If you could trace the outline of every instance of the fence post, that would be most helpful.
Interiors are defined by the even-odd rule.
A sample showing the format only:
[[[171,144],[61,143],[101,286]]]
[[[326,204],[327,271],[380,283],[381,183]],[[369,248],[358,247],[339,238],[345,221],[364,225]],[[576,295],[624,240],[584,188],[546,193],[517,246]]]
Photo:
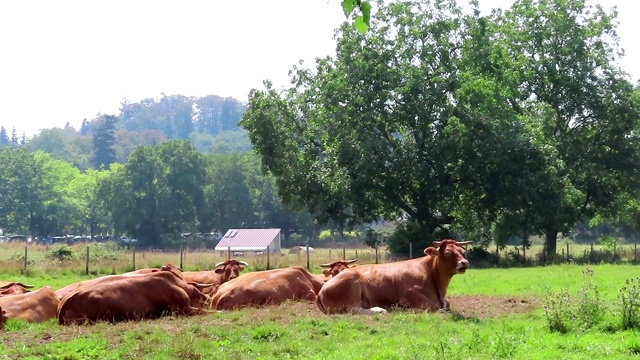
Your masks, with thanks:
[[[307,264],[307,268],[310,272],[310,259],[309,250],[309,246],[307,243],[306,250],[306,258]]]
[[[375,263],[378,264],[378,245],[376,242],[375,249]]]
[[[566,252],[567,256],[566,259],[568,263],[569,261],[569,244],[567,241],[566,246],[566,250],[567,248]]]
[[[523,251],[523,264],[527,263],[526,262],[526,248],[524,244],[522,245]]]
[[[270,268],[270,250],[268,245],[267,248],[267,263],[266,270],[269,270]]]
[[[228,248],[228,259],[231,259],[231,254],[230,245]]]
[[[613,260],[615,264],[616,258],[616,242],[614,242],[613,245]]]
[[[331,249],[329,249],[329,259],[331,260],[332,259],[331,254]]]
[[[562,251],[562,255],[561,253],[562,258],[565,258],[565,249],[563,247]]]
[[[183,249],[181,245],[180,250],[180,268],[183,269],[184,269],[183,264]]]
[[[590,249],[589,262],[590,264],[593,260],[593,253],[594,249],[593,247],[593,243],[590,244]]]
[[[637,261],[637,243],[635,243],[634,246],[634,263],[638,262]]]
[[[24,259],[24,270],[26,273],[28,262],[28,250],[27,246],[25,246]]]
[[[91,247],[87,246],[86,251],[86,265],[85,274],[88,275],[89,273],[89,264],[90,252],[90,248]]]
[[[412,244],[410,241],[409,246],[409,259],[412,259],[413,258],[412,254],[413,256],[412,251],[413,253],[412,248]]]
[[[346,260],[346,247],[343,246],[343,260]]]
[[[136,269],[136,261],[135,244],[132,249],[132,253],[133,267],[133,271],[137,270]]]
[[[355,257],[357,260],[358,256],[358,252],[359,251],[355,250]]]

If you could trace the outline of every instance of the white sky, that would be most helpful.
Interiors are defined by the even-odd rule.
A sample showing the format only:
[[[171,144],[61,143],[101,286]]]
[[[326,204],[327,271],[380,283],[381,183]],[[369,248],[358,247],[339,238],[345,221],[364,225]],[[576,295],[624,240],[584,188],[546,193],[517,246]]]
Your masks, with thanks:
[[[29,138],[43,128],[62,127],[68,122],[77,129],[84,118],[91,120],[99,113],[117,114],[123,97],[135,102],[148,97],[157,97],[163,92],[168,95],[203,96],[207,95],[232,96],[244,102],[251,88],[262,88],[263,79],[270,79],[278,86],[289,85],[287,71],[301,58],[311,67],[315,57],[333,54],[335,47],[333,32],[345,19],[339,0],[251,0],[233,1],[211,0],[93,0],[8,0],[0,2],[0,124],[10,133],[15,126],[19,137],[24,131]],[[596,0],[607,9],[616,4],[620,12],[619,34],[627,55],[620,65],[637,81],[640,77],[640,47],[635,36],[640,35],[640,24],[635,17],[640,11],[640,2],[636,0]],[[513,0],[480,0],[482,9],[488,11],[493,7],[508,8]]]

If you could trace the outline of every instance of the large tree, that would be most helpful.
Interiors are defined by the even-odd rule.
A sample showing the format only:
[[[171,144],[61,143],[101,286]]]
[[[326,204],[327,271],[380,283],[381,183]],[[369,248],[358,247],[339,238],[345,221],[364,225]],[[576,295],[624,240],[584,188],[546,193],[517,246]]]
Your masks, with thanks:
[[[584,0],[517,0],[509,11],[501,12],[497,11],[487,18],[478,18],[476,56],[479,71],[500,85],[511,108],[520,115],[529,117],[533,114],[541,123],[544,137],[557,154],[557,180],[538,201],[545,204],[537,215],[528,219],[535,232],[545,235],[548,255],[556,254],[557,234],[568,232],[578,221],[587,220],[599,212],[605,212],[614,205],[617,194],[632,192],[638,185],[636,173],[640,168],[637,125],[639,119],[638,106],[632,102],[633,87],[622,70],[617,67],[616,60],[621,53],[616,32],[616,12],[607,13],[599,6],[591,6]]]
[[[93,141],[94,153],[93,164],[96,169],[99,169],[103,167],[108,170],[111,164],[116,163],[116,152],[114,148],[115,138],[115,125],[117,118],[111,115],[103,115],[99,121],[100,124],[93,135]]]
[[[612,34],[611,18],[599,10],[588,15],[578,0],[569,1],[519,2],[505,15],[497,11],[489,17],[462,14],[455,1],[431,1],[395,2],[382,5],[367,35],[362,37],[345,24],[338,32],[336,58],[318,59],[314,70],[295,67],[292,73],[292,88],[277,92],[268,81],[264,91],[253,90],[241,125],[247,129],[267,171],[274,175],[285,203],[309,209],[322,223],[330,220],[342,225],[381,218],[406,220],[415,226],[405,226],[413,242],[451,235],[451,231],[503,241],[510,235],[547,234],[549,251],[555,253],[556,235],[596,208],[609,206],[611,193],[623,189],[636,165],[632,129],[637,116],[629,103],[630,85],[609,62],[615,51],[605,40]]]

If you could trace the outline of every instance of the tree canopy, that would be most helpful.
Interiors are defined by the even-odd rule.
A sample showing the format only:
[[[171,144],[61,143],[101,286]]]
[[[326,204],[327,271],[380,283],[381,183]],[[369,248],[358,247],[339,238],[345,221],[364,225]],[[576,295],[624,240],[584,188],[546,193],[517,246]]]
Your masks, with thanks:
[[[389,244],[396,253],[407,252],[407,238],[422,245],[443,236],[463,236],[486,241],[494,237],[501,244],[510,236],[546,235],[548,252],[555,253],[557,234],[568,231],[577,222],[613,206],[616,194],[633,190],[638,185],[633,176],[640,164],[637,147],[638,106],[632,101],[633,87],[615,62],[619,52],[615,30],[615,14],[585,4],[583,0],[516,1],[511,9],[480,16],[478,9],[466,15],[454,0],[387,2],[381,5],[366,35],[345,24],[338,30],[336,56],[317,59],[314,70],[297,66],[291,71],[292,87],[279,92],[266,80],[264,90],[252,90],[241,125],[248,130],[251,142],[261,156],[265,170],[274,175],[285,204],[309,210],[321,222],[333,221],[345,225],[382,219],[406,219],[406,236]]]

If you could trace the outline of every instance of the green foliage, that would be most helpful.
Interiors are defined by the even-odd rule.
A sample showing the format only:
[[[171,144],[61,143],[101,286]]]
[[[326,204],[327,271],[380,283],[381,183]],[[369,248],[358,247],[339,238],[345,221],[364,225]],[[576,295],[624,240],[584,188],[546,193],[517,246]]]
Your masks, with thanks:
[[[606,313],[606,308],[601,298],[598,288],[593,282],[594,271],[588,267],[583,272],[583,277],[582,286],[574,296],[566,288],[558,293],[551,293],[545,305],[545,316],[549,330],[553,332],[566,333],[576,330],[585,331],[595,327],[603,321]]]
[[[59,246],[54,246],[46,253],[45,258],[62,262],[63,261],[73,259],[74,255],[73,249],[65,245]]]
[[[640,277],[626,280],[624,286],[620,289],[619,293],[622,309],[622,315],[621,324],[623,329],[640,329]]]
[[[363,34],[365,34],[369,28],[370,24],[371,9],[371,5],[368,1],[356,0],[342,0],[342,7],[344,11],[346,17],[349,18],[356,8],[360,10],[361,15],[355,16],[354,24],[359,31]]]

